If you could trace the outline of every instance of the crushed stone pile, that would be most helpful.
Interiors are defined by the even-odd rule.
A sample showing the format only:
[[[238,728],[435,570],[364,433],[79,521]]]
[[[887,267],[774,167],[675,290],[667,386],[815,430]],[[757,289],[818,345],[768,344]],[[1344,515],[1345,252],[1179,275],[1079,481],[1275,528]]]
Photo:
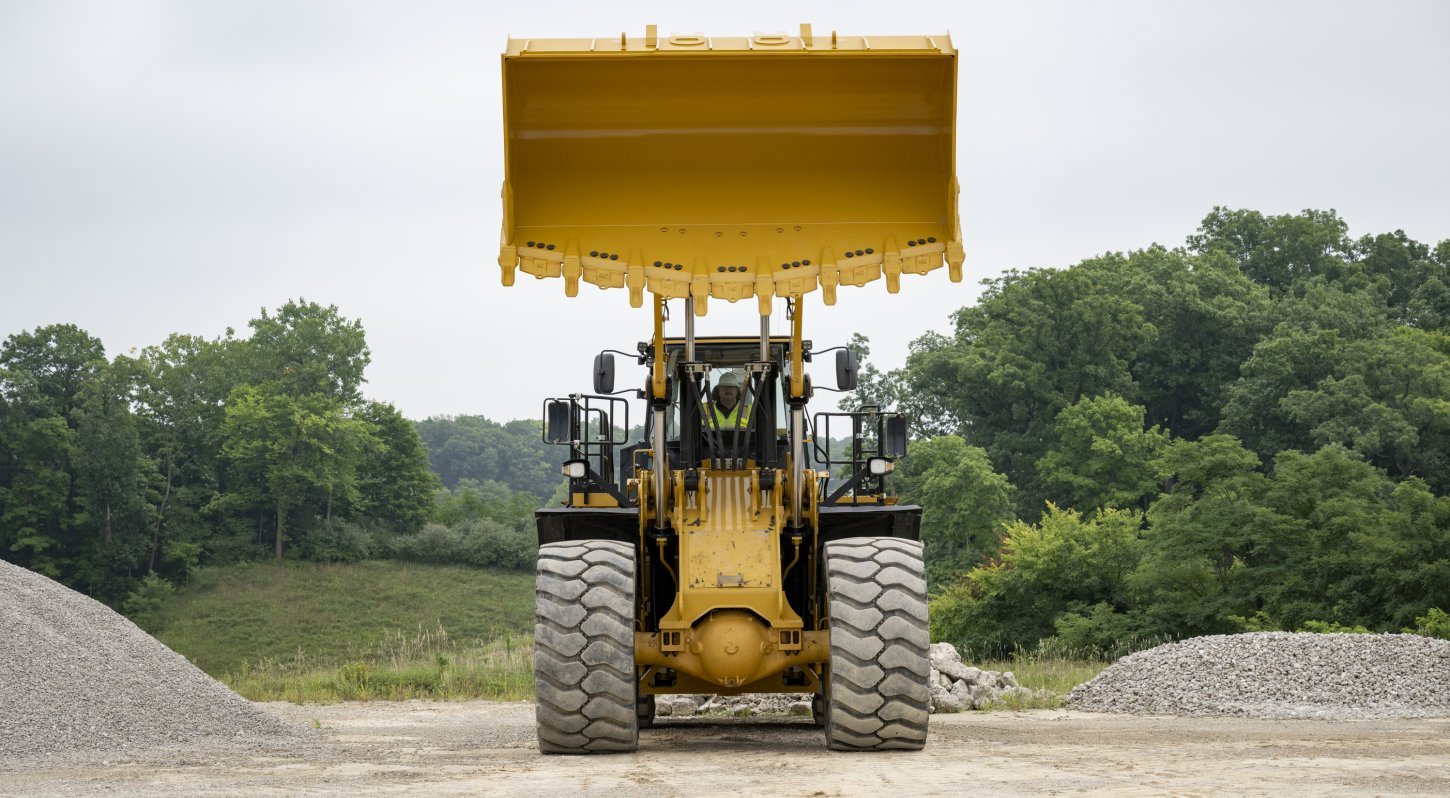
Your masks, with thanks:
[[[1450,716],[1450,641],[1405,634],[1326,634],[1271,632],[1199,637],[1160,646],[1124,657],[1068,694],[1066,702],[1071,708],[1088,711],[1203,716],[1234,716],[1254,718],[1310,718],[1333,719],[1415,718]]]
[[[22,567],[0,561],[0,757],[39,756],[78,751],[132,751],[159,746],[208,742],[268,745],[311,739],[311,729],[284,721],[234,693],[106,606]]]
[[[1050,691],[1035,691],[1019,686],[1012,672],[995,672],[967,666],[950,643],[937,643],[930,646],[929,711],[933,713],[952,713],[985,708],[994,702],[1012,696],[1034,697],[1051,696]],[[656,697],[656,715],[662,717],[686,717],[698,715],[723,715],[741,717],[757,715],[784,715],[810,717],[812,696],[795,694],[743,694],[735,696],[700,695],[660,695]]]

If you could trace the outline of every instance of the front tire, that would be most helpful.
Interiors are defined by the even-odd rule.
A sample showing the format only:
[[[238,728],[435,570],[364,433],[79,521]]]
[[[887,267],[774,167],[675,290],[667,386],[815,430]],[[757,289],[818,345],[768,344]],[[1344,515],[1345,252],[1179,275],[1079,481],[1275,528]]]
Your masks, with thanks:
[[[539,548],[536,575],[535,652],[536,719],[540,751],[550,754],[573,754],[635,751],[638,737],[633,626],[636,591],[635,550],[630,544],[614,541],[592,540],[545,544]]]
[[[829,748],[836,750],[921,749],[926,743],[928,728],[929,635],[925,578],[921,543],[897,538],[851,538],[828,543],[824,549],[830,636],[829,688],[825,709],[825,731]]]

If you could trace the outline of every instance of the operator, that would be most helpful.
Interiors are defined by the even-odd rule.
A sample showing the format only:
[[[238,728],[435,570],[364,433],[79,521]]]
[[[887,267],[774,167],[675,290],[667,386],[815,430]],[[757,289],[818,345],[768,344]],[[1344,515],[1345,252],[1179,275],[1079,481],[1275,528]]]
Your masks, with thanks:
[[[741,388],[738,376],[732,372],[726,372],[712,391],[711,410],[715,424],[719,429],[745,428],[748,422],[749,408],[741,403]]]

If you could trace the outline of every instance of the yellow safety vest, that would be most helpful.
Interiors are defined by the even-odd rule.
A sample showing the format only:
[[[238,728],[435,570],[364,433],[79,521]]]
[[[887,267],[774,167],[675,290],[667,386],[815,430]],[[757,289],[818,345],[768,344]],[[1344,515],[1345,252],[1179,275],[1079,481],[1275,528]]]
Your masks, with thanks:
[[[737,414],[738,416],[738,427],[743,430],[748,425],[748,409],[739,403],[728,413],[723,412],[719,405],[711,402],[711,410],[713,414],[716,427],[722,430],[730,430],[737,427]]]

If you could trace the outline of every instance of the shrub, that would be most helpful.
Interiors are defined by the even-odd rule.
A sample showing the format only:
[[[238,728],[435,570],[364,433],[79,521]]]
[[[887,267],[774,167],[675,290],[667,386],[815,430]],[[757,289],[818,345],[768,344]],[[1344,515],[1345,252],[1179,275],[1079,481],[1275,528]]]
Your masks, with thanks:
[[[1363,626],[1356,625],[1350,626],[1342,625],[1337,623],[1313,620],[1308,620],[1301,623],[1296,631],[1303,632],[1325,634],[1338,633],[1371,634],[1371,630]]]
[[[175,593],[175,588],[170,582],[153,572],[149,572],[127,596],[122,605],[122,612],[135,624],[150,633],[159,631],[159,615],[164,606]]]
[[[1431,607],[1425,615],[1416,618],[1414,627],[1403,629],[1404,632],[1430,637],[1450,640],[1450,614],[1438,608]]]

